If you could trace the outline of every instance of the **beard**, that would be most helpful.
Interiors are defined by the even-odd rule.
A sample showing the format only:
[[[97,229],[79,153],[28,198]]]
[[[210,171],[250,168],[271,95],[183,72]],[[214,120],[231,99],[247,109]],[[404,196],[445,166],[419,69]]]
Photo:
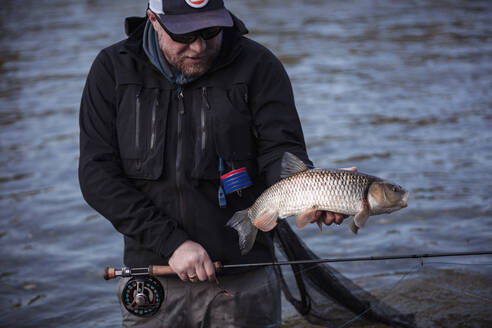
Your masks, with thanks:
[[[174,62],[170,61],[170,64],[182,72],[185,77],[190,78],[194,78],[198,77],[202,75],[210,69],[217,54],[215,52],[210,54],[206,54],[202,56],[195,56],[201,58],[201,61],[198,63],[185,63],[186,56],[176,56]]]
[[[188,49],[181,53],[167,53],[164,51],[165,56],[169,64],[180,71],[187,78],[195,78],[200,76],[207,72],[211,67],[221,48],[222,38],[220,33],[217,40],[205,41],[207,45],[205,51],[201,53],[197,53]],[[196,62],[190,62],[189,58],[201,59]]]

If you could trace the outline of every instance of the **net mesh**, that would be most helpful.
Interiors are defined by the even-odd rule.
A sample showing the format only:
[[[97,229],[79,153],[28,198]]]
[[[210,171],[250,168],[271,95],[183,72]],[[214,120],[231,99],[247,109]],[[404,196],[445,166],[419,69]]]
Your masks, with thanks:
[[[326,263],[322,264],[297,264],[283,267],[277,266],[277,273],[281,283],[282,289],[286,298],[308,322],[327,327],[343,327],[349,323],[356,321],[357,327],[373,326],[375,322],[385,324],[392,327],[416,327],[414,315],[410,314],[403,314],[386,304],[350,280]],[[290,261],[320,259],[299,238],[286,222],[282,220],[274,231],[274,240],[279,252],[276,257],[282,257]]]

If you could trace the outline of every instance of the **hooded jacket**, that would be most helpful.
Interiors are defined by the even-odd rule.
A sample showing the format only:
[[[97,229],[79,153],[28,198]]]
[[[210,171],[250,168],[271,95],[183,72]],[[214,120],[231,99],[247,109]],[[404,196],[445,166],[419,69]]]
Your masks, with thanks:
[[[249,207],[266,187],[278,180],[282,155],[286,151],[292,152],[308,163],[303,135],[293,97],[290,81],[282,65],[276,57],[264,47],[244,36],[247,32],[243,23],[234,17],[235,26],[223,30],[222,48],[211,69],[199,78],[181,86],[169,81],[151,63],[143,50],[142,41],[145,19],[130,19],[129,38],[100,51],[95,59],[87,78],[80,106],[80,148],[79,179],[82,193],[88,204],[109,220],[116,229],[125,236],[124,264],[128,266],[165,265],[176,248],[186,240],[193,240],[204,247],[213,261],[220,261],[224,264],[270,261],[272,257],[272,244],[269,234],[260,232],[252,250],[245,256],[240,255],[237,232],[225,225],[235,212]],[[219,158],[223,160],[223,173],[245,167],[253,183],[249,188],[226,196],[227,206],[220,208],[218,197],[220,183]]]

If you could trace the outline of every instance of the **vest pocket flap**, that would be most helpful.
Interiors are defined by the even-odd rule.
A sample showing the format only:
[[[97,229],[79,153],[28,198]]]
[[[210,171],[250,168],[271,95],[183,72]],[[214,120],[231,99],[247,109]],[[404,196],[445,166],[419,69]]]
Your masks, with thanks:
[[[163,167],[163,156],[158,156],[154,158],[148,158],[144,160],[138,159],[122,159],[122,163],[125,174],[130,178],[142,179],[151,180],[156,180],[162,175]]]
[[[167,110],[169,102],[169,90],[162,90],[155,88],[144,88],[140,85],[128,85],[122,88],[122,96],[120,97],[116,123],[117,127],[117,135],[120,155],[125,173],[130,177],[148,179],[156,179],[161,176],[163,168],[165,142],[167,119]]]

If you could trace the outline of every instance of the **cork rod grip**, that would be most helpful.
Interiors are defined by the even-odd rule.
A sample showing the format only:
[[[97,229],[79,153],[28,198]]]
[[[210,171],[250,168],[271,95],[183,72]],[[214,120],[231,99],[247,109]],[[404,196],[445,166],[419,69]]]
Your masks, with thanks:
[[[169,266],[155,265],[150,265],[148,270],[149,274],[154,276],[171,275],[176,274],[174,270]],[[222,264],[219,262],[213,262],[216,272],[220,271],[221,267],[222,269]]]

